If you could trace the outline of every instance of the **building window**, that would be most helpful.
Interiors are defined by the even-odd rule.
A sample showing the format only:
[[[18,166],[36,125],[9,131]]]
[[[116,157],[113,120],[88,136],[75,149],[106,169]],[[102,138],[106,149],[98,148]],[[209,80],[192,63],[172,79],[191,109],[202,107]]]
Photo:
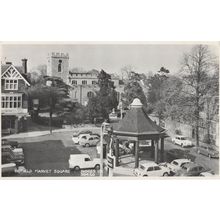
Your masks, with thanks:
[[[6,79],[5,82],[5,90],[18,90],[18,80],[8,79]]]
[[[85,80],[83,80],[82,83],[83,85],[87,85],[87,81]]]
[[[62,60],[59,60],[58,68],[58,72],[61,72],[61,68]]]
[[[77,81],[76,80],[72,80],[72,85],[77,85]]]
[[[10,95],[8,96],[2,96],[1,100],[1,104],[2,108],[21,108],[22,106],[22,99],[21,95]]]
[[[87,97],[89,98],[94,97],[94,93],[90,91],[90,92],[87,93]]]
[[[98,83],[96,81],[92,81],[92,84],[95,85]]]

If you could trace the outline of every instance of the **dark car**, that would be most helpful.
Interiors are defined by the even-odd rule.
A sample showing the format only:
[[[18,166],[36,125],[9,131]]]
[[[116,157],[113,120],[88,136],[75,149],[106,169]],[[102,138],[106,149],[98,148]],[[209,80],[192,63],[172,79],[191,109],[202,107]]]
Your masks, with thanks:
[[[13,148],[19,148],[19,143],[17,141],[13,141],[6,139],[2,139],[1,142],[2,146],[5,145],[9,145]]]
[[[199,165],[195,163],[191,162],[183,165],[181,170],[180,170],[174,175],[177,176],[198,176],[202,173],[206,171],[206,169],[200,165]]]
[[[210,158],[219,158],[219,152],[215,149],[213,147],[205,146],[201,145],[203,146],[201,146],[197,148],[197,152],[200,154],[202,154]]]
[[[170,162],[176,159],[181,159],[185,158],[186,159],[191,159],[189,160],[194,161],[196,157],[197,156],[192,155],[189,150],[175,149],[170,149],[172,150],[168,150],[166,153],[167,157],[167,162]]]

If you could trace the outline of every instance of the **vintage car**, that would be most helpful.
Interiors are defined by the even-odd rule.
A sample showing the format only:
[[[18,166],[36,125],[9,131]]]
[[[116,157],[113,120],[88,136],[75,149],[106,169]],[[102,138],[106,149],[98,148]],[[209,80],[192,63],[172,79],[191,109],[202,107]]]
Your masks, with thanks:
[[[3,145],[1,148],[2,163],[4,164],[7,163],[14,163],[18,165],[24,164],[24,156],[23,149],[21,148],[14,148],[10,145]]]
[[[201,145],[201,146],[197,148],[198,155],[199,154],[201,154],[206,156],[210,158],[219,158],[219,152],[215,149],[214,148],[209,146],[205,146]]]
[[[181,170],[180,170],[174,175],[177,176],[198,176],[202,173],[206,171],[206,169],[200,165],[197,164],[193,162],[191,162],[183,165]]]
[[[90,135],[85,136],[85,138],[81,138],[79,141],[79,144],[83,146],[84,147],[96,146],[100,139],[101,138],[97,135],[93,134],[88,134]]]
[[[99,170],[100,168],[100,159],[98,158],[96,158],[92,160],[88,154],[71,154],[69,160],[69,169],[74,171],[78,171],[82,169],[94,169]]]
[[[142,177],[152,176],[154,177],[169,176],[170,172],[170,169],[164,166],[160,165],[157,164],[157,163],[149,161],[150,162],[145,162],[141,164],[140,164],[138,168],[133,171],[135,172],[133,172],[135,176]]]
[[[174,160],[170,163],[167,163],[166,165],[170,170],[172,174],[174,174],[183,168],[181,167],[186,164],[191,162],[191,160],[187,159],[176,159]]]
[[[172,137],[172,142],[177,145],[179,145],[184,148],[184,147],[193,146],[192,142],[189,140],[184,136],[180,135],[176,135],[173,139]]]

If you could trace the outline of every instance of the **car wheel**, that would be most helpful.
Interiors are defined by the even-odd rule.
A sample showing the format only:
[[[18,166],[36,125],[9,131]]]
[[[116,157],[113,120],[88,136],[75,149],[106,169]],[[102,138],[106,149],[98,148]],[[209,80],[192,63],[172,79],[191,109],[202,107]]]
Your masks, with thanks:
[[[166,172],[162,175],[164,176],[168,176],[168,173]]]
[[[79,166],[75,166],[74,169],[74,171],[80,171],[80,167]]]
[[[87,143],[86,142],[85,147],[90,147],[90,145],[91,144]]]
[[[99,170],[100,169],[100,165],[98,163],[95,167],[95,170]]]
[[[184,148],[183,144],[181,142],[181,147]]]

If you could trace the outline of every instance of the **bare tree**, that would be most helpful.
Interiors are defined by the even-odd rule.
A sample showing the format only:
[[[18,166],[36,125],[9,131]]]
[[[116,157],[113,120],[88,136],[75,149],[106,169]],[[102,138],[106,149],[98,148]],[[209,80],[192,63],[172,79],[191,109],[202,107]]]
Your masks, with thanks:
[[[190,101],[188,102],[192,111],[192,122],[195,129],[196,141],[196,145],[198,148],[200,139],[199,136],[199,130],[201,118],[200,119],[200,114],[203,109],[203,98],[207,93],[209,89],[209,85],[208,81],[209,77],[214,71],[214,64],[215,58],[210,52],[208,46],[204,45],[195,45],[189,53],[185,54],[182,61],[182,67],[181,72],[183,75],[182,79],[184,84],[184,90]]]
[[[131,76],[134,71],[135,73],[135,68],[134,67],[130,65],[127,65],[121,68],[122,80],[125,79],[129,79]]]

